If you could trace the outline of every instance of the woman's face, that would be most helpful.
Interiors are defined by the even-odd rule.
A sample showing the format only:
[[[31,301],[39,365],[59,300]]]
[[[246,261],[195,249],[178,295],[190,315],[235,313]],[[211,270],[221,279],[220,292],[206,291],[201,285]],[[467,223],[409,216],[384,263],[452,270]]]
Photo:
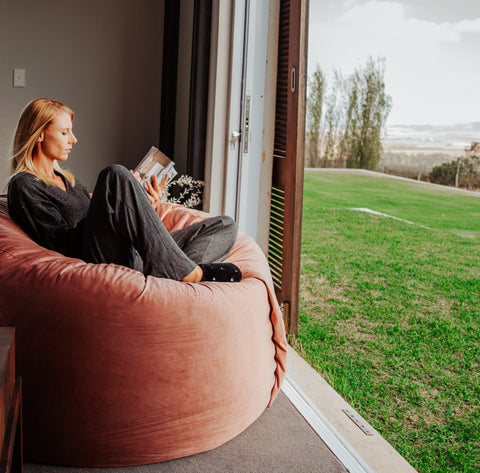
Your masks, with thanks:
[[[77,142],[77,140],[72,131],[72,121],[71,117],[67,112],[59,111],[49,125],[42,133],[37,142],[37,147],[35,157],[42,157],[51,160],[66,161],[73,145]]]

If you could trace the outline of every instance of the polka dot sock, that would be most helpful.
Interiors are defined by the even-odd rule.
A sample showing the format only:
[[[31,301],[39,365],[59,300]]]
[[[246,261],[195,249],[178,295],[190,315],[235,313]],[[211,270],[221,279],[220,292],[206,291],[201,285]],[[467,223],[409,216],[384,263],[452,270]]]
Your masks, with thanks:
[[[203,276],[202,281],[230,282],[238,282],[242,279],[242,274],[239,268],[235,264],[231,263],[211,263],[207,264],[199,264],[203,271]]]

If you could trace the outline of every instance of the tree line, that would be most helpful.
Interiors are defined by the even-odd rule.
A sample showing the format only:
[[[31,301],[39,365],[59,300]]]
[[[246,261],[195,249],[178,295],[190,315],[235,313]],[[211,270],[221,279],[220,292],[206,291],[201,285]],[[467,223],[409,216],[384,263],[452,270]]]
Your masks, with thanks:
[[[428,178],[430,182],[445,185],[472,190],[480,188],[480,142],[473,142],[465,150],[465,155],[458,157],[454,160],[435,167],[430,171]]]
[[[318,65],[309,80],[309,93],[307,101],[306,167],[324,167],[374,169],[382,157],[382,138],[387,118],[392,106],[391,99],[386,93],[384,80],[385,66],[385,59],[368,57],[365,66],[357,67],[350,76],[345,77],[337,70],[333,71],[331,83],[327,84],[327,77]]]

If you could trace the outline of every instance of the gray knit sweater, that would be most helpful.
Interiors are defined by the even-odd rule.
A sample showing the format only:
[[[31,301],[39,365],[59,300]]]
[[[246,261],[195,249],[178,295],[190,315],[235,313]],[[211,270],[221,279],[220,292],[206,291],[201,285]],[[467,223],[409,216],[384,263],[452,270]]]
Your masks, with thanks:
[[[47,248],[72,257],[81,257],[82,251],[83,229],[84,221],[88,211],[90,199],[87,189],[77,180],[73,187],[60,172],[67,190],[65,191],[56,186],[48,185],[29,172],[21,172],[11,179],[8,189],[8,206],[10,215],[34,241]]]

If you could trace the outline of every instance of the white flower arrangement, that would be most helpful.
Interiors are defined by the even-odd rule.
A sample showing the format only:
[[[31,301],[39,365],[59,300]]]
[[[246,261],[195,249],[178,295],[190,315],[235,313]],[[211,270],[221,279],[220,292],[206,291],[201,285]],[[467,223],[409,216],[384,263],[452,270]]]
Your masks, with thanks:
[[[166,186],[161,201],[172,203],[179,204],[187,208],[193,208],[202,203],[203,194],[204,182],[199,180],[194,180],[193,177],[186,175],[181,175],[179,178],[172,181]]]

